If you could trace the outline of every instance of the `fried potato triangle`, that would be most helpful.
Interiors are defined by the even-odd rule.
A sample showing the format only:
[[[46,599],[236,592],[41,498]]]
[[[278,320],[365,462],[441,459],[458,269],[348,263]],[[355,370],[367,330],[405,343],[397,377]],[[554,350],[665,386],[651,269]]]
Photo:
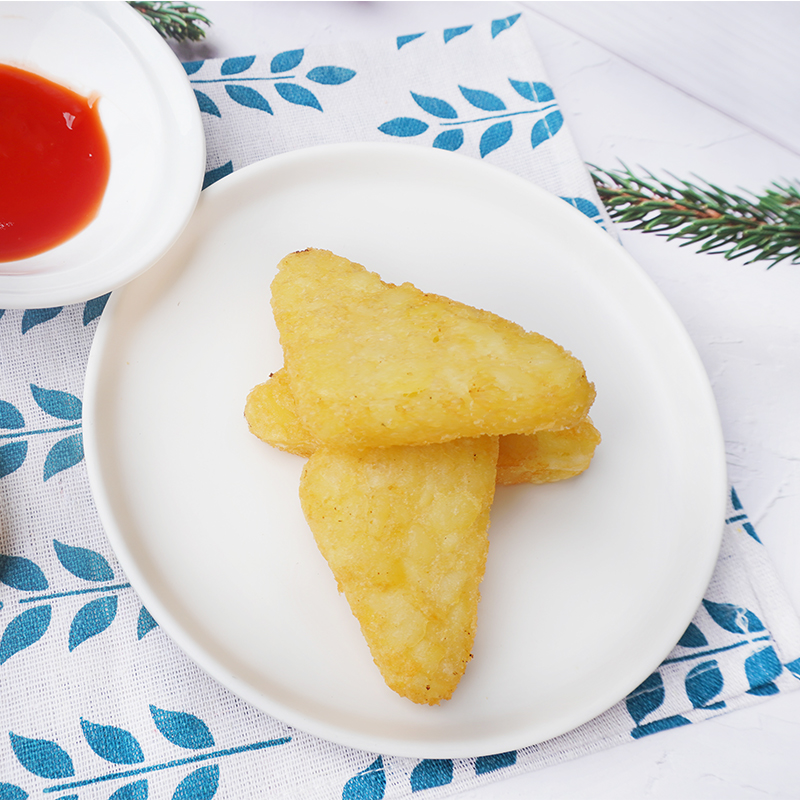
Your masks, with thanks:
[[[573,426],[556,431],[544,431],[528,434],[511,434],[500,436],[496,481],[498,485],[529,483],[541,484],[563,480],[580,474],[588,468],[601,438],[591,420],[587,417]],[[279,449],[307,458],[322,445],[304,427],[297,416],[295,403],[286,371],[282,368],[251,390],[246,401],[244,414],[251,432],[263,441]]]
[[[410,284],[394,285],[383,282],[378,275],[328,251],[311,249],[285,256],[272,283],[272,307],[284,353],[284,361],[300,422],[317,441],[329,445],[379,446],[436,443],[464,437],[556,430],[574,425],[586,416],[595,394],[580,361],[552,341],[489,312],[421,291]]]
[[[394,446],[361,450],[319,447],[309,459],[301,476],[300,495],[302,507],[320,551],[327,561],[357,620],[375,661],[388,687],[417,703],[433,705],[450,698],[469,661],[476,630],[480,582],[483,576],[488,549],[489,510],[493,499],[498,448],[497,436],[420,446]]]

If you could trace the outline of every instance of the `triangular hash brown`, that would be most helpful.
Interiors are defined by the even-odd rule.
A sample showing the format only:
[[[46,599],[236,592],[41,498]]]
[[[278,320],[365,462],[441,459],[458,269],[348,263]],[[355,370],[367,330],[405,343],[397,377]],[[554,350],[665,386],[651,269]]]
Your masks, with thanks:
[[[580,361],[556,343],[489,312],[421,291],[408,283],[394,285],[383,282],[378,275],[329,251],[310,249],[285,256],[272,283],[272,305],[299,419],[312,435],[323,444],[377,446],[442,442],[462,437],[556,430],[573,426],[587,415],[595,394]]]
[[[494,494],[498,438],[487,436],[424,446],[396,446],[361,450],[320,447],[308,460],[301,479],[300,497],[303,510],[317,543],[359,623],[374,660],[389,688],[415,702],[433,705],[451,696],[469,661],[476,630],[479,590],[487,558],[489,514]]]

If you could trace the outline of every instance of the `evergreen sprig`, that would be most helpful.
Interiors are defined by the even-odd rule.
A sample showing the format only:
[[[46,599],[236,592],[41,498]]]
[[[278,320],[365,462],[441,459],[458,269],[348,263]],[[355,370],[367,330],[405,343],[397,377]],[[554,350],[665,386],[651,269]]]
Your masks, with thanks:
[[[198,41],[205,37],[206,33],[199,23],[210,26],[212,22],[200,13],[200,7],[179,2],[170,2],[138,0],[129,0],[130,5],[148,19],[159,34],[165,39],[170,38],[180,42],[185,40]]]
[[[632,229],[664,235],[670,240],[685,239],[682,245],[699,244],[698,252],[721,254],[728,260],[750,255],[749,263],[766,260],[768,269],[787,258],[792,263],[800,263],[800,186],[791,183],[781,184],[774,182],[761,196],[753,195],[752,199],[727,191],[700,179],[702,186],[671,176],[676,182],[671,185],[645,169],[646,177],[638,177],[624,164],[622,170],[608,171],[591,165],[592,176],[601,199],[613,220],[628,225]]]

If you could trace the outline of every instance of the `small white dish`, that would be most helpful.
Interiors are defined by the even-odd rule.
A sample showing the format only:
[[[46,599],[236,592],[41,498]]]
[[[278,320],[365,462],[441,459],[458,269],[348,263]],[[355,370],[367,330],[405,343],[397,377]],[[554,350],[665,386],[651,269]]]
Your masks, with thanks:
[[[51,307],[89,300],[121,286],[153,265],[177,239],[194,210],[202,185],[205,163],[205,141],[200,113],[185,72],[170,48],[141,15],[124,2],[1,2],[0,7],[0,62],[32,72],[84,95],[98,94],[100,117],[109,143],[111,168],[108,185],[98,216],[83,230],[56,248],[26,259],[0,264],[0,308],[32,308]]]
[[[85,452],[93,494],[106,531],[130,581],[156,620],[192,658],[232,691],[281,720],[320,737],[374,752],[432,758],[469,757],[509,751],[565,733],[614,705],[652,672],[684,633],[700,603],[716,562],[723,526],[726,492],[724,447],[713,394],[697,353],[672,309],[644,273],[607,233],[565,202],[502,170],[456,154],[407,145],[363,144],[319,147],[278,156],[237,171],[207,189],[180,241],[155,268],[113,295],[99,325],[88,366],[84,397]],[[452,699],[436,708],[417,706],[387,689],[302,515],[297,494],[303,459],[270,448],[249,433],[243,415],[246,394],[283,363],[270,305],[270,282],[283,255],[310,246],[330,249],[397,283],[409,280],[421,289],[485,308],[556,340],[581,358],[598,394],[591,414],[604,439],[587,473],[556,485],[499,487],[493,506],[488,560],[473,658]]]

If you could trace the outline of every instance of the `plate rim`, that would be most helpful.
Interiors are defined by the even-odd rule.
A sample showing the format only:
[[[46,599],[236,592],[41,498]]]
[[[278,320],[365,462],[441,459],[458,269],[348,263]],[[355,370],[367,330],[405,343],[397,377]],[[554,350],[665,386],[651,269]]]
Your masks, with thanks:
[[[708,433],[716,442],[714,462],[716,473],[711,482],[716,484],[715,513],[707,509],[707,514],[718,520],[716,531],[708,531],[704,576],[691,593],[685,592],[684,607],[693,609],[674,624],[670,642],[643,663],[640,679],[632,685],[626,680],[627,689],[610,701],[605,696],[580,715],[581,719],[546,735],[520,741],[519,735],[491,736],[495,744],[475,743],[472,747],[438,741],[420,743],[347,731],[289,708],[279,700],[264,697],[263,693],[235,674],[194,640],[151,586],[117,525],[114,509],[107,495],[100,467],[102,459],[95,426],[101,377],[100,371],[117,308],[124,300],[125,288],[113,293],[99,323],[88,360],[84,393],[84,424],[85,456],[92,494],[109,541],[130,581],[174,642],[198,665],[226,688],[258,709],[289,725],[340,745],[402,757],[429,758],[467,758],[520,749],[562,735],[589,721],[618,703],[659,665],[672,649],[699,607],[716,565],[723,532],[728,486],[724,442],[719,414],[711,385],[695,346],[677,314],[653,281],[627,252],[605,231],[555,195],[504,169],[460,154],[442,152],[409,144],[371,142],[318,145],[277,155],[237,170],[206,189],[200,202],[204,206],[261,180],[275,171],[305,165],[310,159],[332,157],[344,154],[404,152],[421,159],[459,159],[470,168],[492,171],[499,179],[512,181],[572,216],[574,222],[594,231],[598,242],[605,242],[636,276],[668,320],[689,360],[682,362],[700,379],[697,384],[705,396],[706,411],[714,430]]]

